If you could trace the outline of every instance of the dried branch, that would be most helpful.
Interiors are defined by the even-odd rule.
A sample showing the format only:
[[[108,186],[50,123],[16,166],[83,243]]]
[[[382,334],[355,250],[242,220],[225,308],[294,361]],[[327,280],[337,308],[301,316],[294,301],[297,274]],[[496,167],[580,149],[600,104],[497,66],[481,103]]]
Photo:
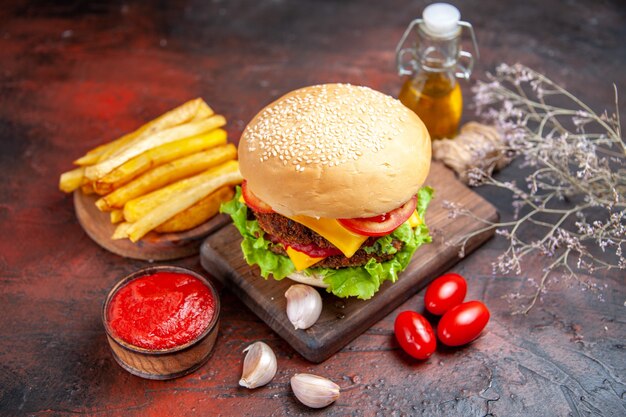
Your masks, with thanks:
[[[509,190],[513,194],[514,220],[494,223],[481,219],[485,226],[480,230],[462,237],[458,243],[463,254],[466,243],[475,235],[493,229],[509,241],[509,246],[494,264],[494,272],[521,274],[523,259],[532,252],[552,258],[531,295],[511,297],[522,300],[523,305],[514,312],[527,314],[547,288],[548,277],[560,271],[564,277],[576,279],[589,289],[598,290],[596,283],[581,278],[581,271],[590,274],[599,270],[626,269],[623,247],[626,243],[626,146],[621,136],[617,91],[615,87],[616,113],[609,116],[606,112],[598,114],[576,97],[538,72],[519,64],[511,66],[502,63],[497,69],[495,75],[488,74],[489,82],[479,82],[474,89],[477,112],[486,122],[494,124],[504,136],[509,152],[522,159],[522,167],[532,170],[521,188],[516,183],[499,181],[486,172],[475,169],[470,175],[471,185],[489,185]],[[448,203],[449,215],[477,217],[462,207]],[[537,236],[541,237],[523,240],[522,236]]]

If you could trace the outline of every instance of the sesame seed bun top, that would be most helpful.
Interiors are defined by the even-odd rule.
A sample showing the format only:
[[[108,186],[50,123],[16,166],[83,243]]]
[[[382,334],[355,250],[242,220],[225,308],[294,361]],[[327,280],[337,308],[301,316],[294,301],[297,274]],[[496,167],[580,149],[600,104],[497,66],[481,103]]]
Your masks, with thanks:
[[[242,135],[239,145],[240,170],[251,191],[280,214],[289,216],[300,215],[328,218],[351,218],[375,216],[395,209],[415,195],[429,172],[431,156],[430,137],[425,126],[418,116],[396,99],[366,87],[354,86],[347,84],[326,84],[307,87],[290,92],[261,110],[248,125]]]

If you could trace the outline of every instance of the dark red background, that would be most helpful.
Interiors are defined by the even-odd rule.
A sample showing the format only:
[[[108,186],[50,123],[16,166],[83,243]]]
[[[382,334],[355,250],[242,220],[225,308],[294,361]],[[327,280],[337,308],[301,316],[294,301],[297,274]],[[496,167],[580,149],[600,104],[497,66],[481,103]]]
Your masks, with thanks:
[[[100,248],[87,237],[75,219],[71,197],[57,191],[58,175],[71,167],[71,161],[85,151],[128,130],[190,98],[200,96],[228,118],[230,138],[235,142],[247,122],[262,106],[291,89],[309,84],[340,81],[362,84],[396,95],[401,83],[394,70],[394,48],[408,22],[419,15],[427,2],[286,1],[91,2],[87,1],[7,2],[0,9],[0,231],[0,415],[23,415],[262,415],[303,414],[310,411],[295,401],[288,384],[294,372],[310,372],[330,377],[342,387],[342,398],[319,415],[538,415],[625,415],[625,286],[623,271],[592,277],[606,286],[602,300],[573,282],[557,281],[529,316],[512,316],[505,294],[533,291],[527,278],[539,278],[545,259],[531,258],[521,276],[493,276],[490,264],[506,245],[497,237],[454,268],[469,278],[469,298],[485,300],[493,314],[485,336],[464,349],[441,349],[427,362],[416,362],[400,351],[392,335],[393,321],[399,310],[423,308],[422,291],[326,362],[315,366],[305,361],[229,293],[223,292],[222,328],[212,360],[191,376],[168,382],[144,381],[123,371],[110,356],[100,320],[101,303],[114,282],[147,263],[123,259]],[[523,62],[560,82],[597,110],[613,106],[612,82],[623,92],[626,85],[626,8],[622,1],[521,1],[477,0],[458,3],[463,17],[474,24],[482,53],[474,78],[481,78],[500,62]],[[245,346],[262,339],[275,348],[280,371],[270,385],[251,392],[237,386]],[[507,217],[512,213],[508,194],[486,189],[479,191]],[[524,173],[513,165],[500,177],[521,180]],[[200,270],[197,256],[174,263]],[[467,82],[463,84],[467,103],[471,101]],[[465,121],[474,117],[466,110]]]

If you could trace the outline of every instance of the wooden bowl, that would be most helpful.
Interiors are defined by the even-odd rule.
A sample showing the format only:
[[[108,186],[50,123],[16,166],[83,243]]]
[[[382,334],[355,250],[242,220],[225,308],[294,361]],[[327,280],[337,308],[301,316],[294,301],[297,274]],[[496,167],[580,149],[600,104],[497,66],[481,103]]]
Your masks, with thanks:
[[[104,303],[102,313],[102,320],[110,347],[117,363],[130,373],[143,378],[160,380],[177,378],[191,373],[208,361],[217,337],[219,324],[220,304],[219,296],[213,284],[198,273],[188,269],[174,266],[153,266],[142,269],[131,274],[120,281],[111,289]],[[185,344],[161,350],[152,350],[132,345],[119,338],[110,326],[108,318],[108,308],[113,297],[119,290],[130,282],[141,277],[153,274],[159,272],[171,272],[191,275],[207,286],[215,301],[215,312],[208,326],[199,336]]]

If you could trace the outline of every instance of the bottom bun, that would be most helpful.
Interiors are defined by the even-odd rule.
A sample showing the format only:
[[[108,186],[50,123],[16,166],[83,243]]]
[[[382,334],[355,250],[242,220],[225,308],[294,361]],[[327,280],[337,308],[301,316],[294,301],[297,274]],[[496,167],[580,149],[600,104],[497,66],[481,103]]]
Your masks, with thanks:
[[[295,272],[290,275],[287,278],[297,282],[322,288],[326,288],[329,286],[323,280],[323,276],[319,275],[320,274],[312,273],[306,274],[302,272]]]

